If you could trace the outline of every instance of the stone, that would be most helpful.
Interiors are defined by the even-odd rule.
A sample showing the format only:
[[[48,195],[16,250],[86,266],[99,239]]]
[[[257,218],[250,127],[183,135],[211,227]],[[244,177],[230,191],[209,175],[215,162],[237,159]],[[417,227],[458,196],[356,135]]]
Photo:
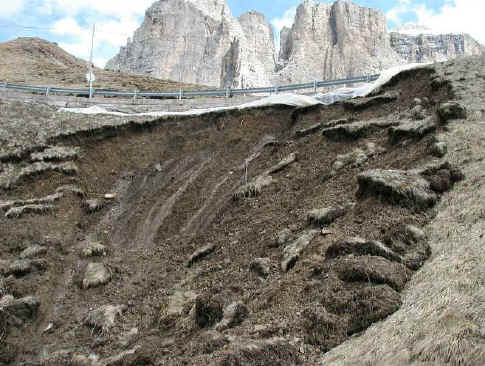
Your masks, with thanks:
[[[340,207],[326,207],[328,208],[317,209],[310,211],[307,215],[307,220],[310,225],[314,225],[321,226],[328,225],[334,222],[338,218],[344,216],[346,212],[344,208]]]
[[[281,267],[282,271],[286,272],[290,270],[295,265],[299,258],[301,254],[308,246],[315,237],[319,234],[320,230],[309,230],[301,235],[298,239],[293,242],[289,244],[283,249],[283,253],[281,263]]]
[[[440,118],[442,123],[446,123],[450,120],[459,119],[467,119],[467,110],[465,106],[458,102],[451,101],[451,102],[442,103],[439,107],[438,114]]]
[[[92,328],[97,331],[100,331],[104,333],[108,331],[115,326],[115,322],[117,317],[121,316],[123,312],[127,310],[126,305],[105,305],[89,311],[88,311],[85,317],[84,316],[83,324]]]
[[[381,129],[386,128],[393,126],[397,126],[400,122],[392,121],[361,121],[359,122],[355,122],[325,129],[322,131],[322,135],[333,141],[343,141],[356,140],[367,136]]]
[[[216,250],[216,245],[212,243],[210,243],[197,250],[191,255],[186,263],[186,267],[190,267],[195,263],[201,260]]]
[[[87,241],[86,245],[82,250],[81,252],[82,256],[87,257],[85,258],[91,257],[102,256],[106,256],[107,251],[105,246],[100,243],[101,242],[95,241]]]
[[[89,200],[84,201],[84,207],[87,213],[92,214],[90,213],[94,213],[104,208],[105,206],[105,202],[99,199],[91,199]]]
[[[88,289],[93,287],[97,287],[103,285],[107,283],[111,280],[111,276],[110,272],[103,263],[95,263],[93,262],[88,264],[85,273],[82,283],[82,289]]]
[[[419,174],[413,171],[389,170],[376,169],[359,174],[357,178],[359,186],[358,197],[363,198],[369,196],[373,196],[388,203],[400,205],[421,210],[428,209],[436,204],[438,197],[436,193],[432,190],[429,182]]]
[[[240,302],[234,302],[224,308],[223,317],[220,323],[217,323],[216,330],[221,331],[234,327],[242,323],[247,316],[249,311],[247,307],[244,303]]]
[[[448,150],[447,144],[444,142],[433,142],[429,147],[429,153],[434,156],[438,158],[442,158],[443,157],[447,154]]]
[[[25,206],[14,207],[10,209],[6,212],[5,217],[11,219],[15,218],[19,218],[26,214],[34,214],[43,215],[47,214],[51,212],[56,208],[52,205],[36,204],[23,205]]]
[[[372,240],[368,240],[358,237],[352,237],[354,238],[349,238],[333,243],[327,250],[325,254],[326,260],[349,255],[360,256],[370,255],[368,256],[380,256],[391,261],[402,262],[400,255],[396,253],[379,241]]]
[[[415,120],[421,120],[425,119],[427,115],[426,110],[421,104],[419,104],[417,105],[411,109],[410,113],[410,117]]]
[[[411,139],[409,138],[417,139],[421,138],[430,133],[436,130],[437,127],[432,116],[422,120],[416,121],[411,121],[403,123],[398,126],[394,126],[389,128],[389,142],[392,144],[396,144],[400,142],[405,139]]]
[[[254,273],[258,276],[264,278],[266,278],[269,274],[271,261],[270,258],[256,258],[251,262],[250,267],[250,271]]]

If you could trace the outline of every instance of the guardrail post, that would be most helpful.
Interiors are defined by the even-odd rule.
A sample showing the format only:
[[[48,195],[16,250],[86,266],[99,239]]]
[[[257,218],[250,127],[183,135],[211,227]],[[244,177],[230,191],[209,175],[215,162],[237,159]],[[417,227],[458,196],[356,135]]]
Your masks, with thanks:
[[[133,93],[134,91],[133,100],[133,104],[136,104],[137,94],[137,90],[135,89],[134,89]]]
[[[275,94],[278,94],[279,90],[278,86],[276,86],[275,89]]]
[[[226,88],[226,92],[225,97],[228,98],[230,97],[230,89],[228,88]]]
[[[50,88],[48,87],[47,86],[45,96],[48,97],[50,92]]]
[[[315,79],[313,83],[313,88],[315,94],[317,91],[317,82]]]
[[[369,83],[370,81],[370,75],[366,75],[366,82]]]
[[[92,99],[94,95],[94,88],[90,87],[89,90],[89,99]]]
[[[183,96],[183,91],[182,87],[179,91],[179,95],[178,99],[181,100],[182,100]]]
[[[8,80],[5,80],[3,87],[6,89],[8,88]]]

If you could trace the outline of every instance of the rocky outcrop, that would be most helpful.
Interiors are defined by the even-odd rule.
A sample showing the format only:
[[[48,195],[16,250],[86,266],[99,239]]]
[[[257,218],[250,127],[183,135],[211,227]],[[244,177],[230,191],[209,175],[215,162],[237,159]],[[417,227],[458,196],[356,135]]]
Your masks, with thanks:
[[[331,4],[308,0],[298,7],[294,23],[289,34],[281,36],[281,50],[280,57],[285,66],[279,73],[279,80],[284,83],[289,83],[313,80],[324,80],[378,72],[384,68],[401,63],[401,58],[392,50],[386,28],[386,20],[384,14],[376,10],[359,6],[350,2],[340,1]]]
[[[144,22],[134,34],[133,39],[129,39],[126,46],[121,48],[119,54],[109,61],[107,65],[108,69],[148,75],[171,80],[180,80],[194,84],[221,87],[247,87],[269,84],[269,77],[275,69],[273,33],[271,27],[262,14],[251,12],[244,14],[237,20],[232,16],[225,0],[206,1],[188,0],[172,0],[168,1],[156,1],[146,12]]]
[[[468,56],[481,54],[484,48],[476,41],[467,34],[448,34],[438,35],[426,34],[412,35],[390,32],[390,38],[391,46],[405,61],[410,63],[417,62],[425,62],[444,61],[461,56]]]
[[[448,59],[462,55],[480,54],[484,49],[468,35],[410,35],[387,31],[385,14],[377,10],[360,6],[349,1],[339,0],[329,3],[312,0],[305,0],[297,9],[292,28],[284,27],[280,32],[279,54],[276,55],[273,30],[264,15],[252,10],[234,19],[225,0],[158,0],[146,12],[144,22],[115,57],[107,63],[106,69],[147,75],[180,82],[226,88],[241,88],[307,82],[314,80],[325,80],[378,73],[385,68],[400,64]]]

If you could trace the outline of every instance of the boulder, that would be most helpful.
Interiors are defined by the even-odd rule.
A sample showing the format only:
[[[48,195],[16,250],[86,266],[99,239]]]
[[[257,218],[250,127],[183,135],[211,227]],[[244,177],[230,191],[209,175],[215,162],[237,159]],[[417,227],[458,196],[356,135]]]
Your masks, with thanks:
[[[438,113],[442,123],[446,123],[450,120],[457,119],[467,119],[467,110],[465,106],[458,102],[452,101],[450,102],[442,103],[438,109]]]
[[[319,230],[309,230],[303,234],[296,240],[286,246],[283,250],[283,254],[281,262],[281,268],[285,273],[289,270],[295,265],[301,254],[311,242],[320,232]]]
[[[290,229],[287,228],[282,230],[276,234],[276,238],[273,246],[273,244],[269,245],[271,246],[278,247],[284,246],[289,240],[292,233]]]
[[[447,153],[448,148],[445,142],[437,141],[439,142],[433,142],[429,147],[429,153],[434,156],[438,158],[440,158],[444,157]]]
[[[81,252],[82,256],[87,257],[85,258],[91,257],[102,256],[106,256],[106,247],[99,242],[97,241],[88,241],[85,246],[82,250]]]
[[[280,171],[297,160],[297,156],[296,153],[291,153],[277,164],[269,169],[264,175],[268,175],[276,173]]]
[[[419,269],[430,256],[431,254],[431,250],[425,234],[420,228],[412,225],[403,225],[385,236],[384,242],[388,247],[402,258],[402,263],[406,265],[409,269],[415,270]]]
[[[83,281],[82,282],[82,289],[86,289],[103,285],[107,283],[111,280],[111,276],[110,272],[103,263],[89,263],[86,269]]]
[[[307,215],[307,220],[310,225],[314,225],[321,226],[328,225],[334,222],[336,219],[345,215],[345,209],[341,207],[326,207],[328,208],[315,209],[311,211]]]
[[[33,268],[32,262],[33,261],[25,259],[21,259],[23,260],[16,260],[10,263],[8,266],[5,274],[6,276],[13,275],[17,277],[22,276],[31,272]]]
[[[98,211],[104,208],[105,207],[105,203],[103,200],[97,199],[92,199],[88,200],[85,200],[83,205],[86,211],[86,212],[90,214]]]
[[[304,339],[305,343],[320,347],[323,352],[327,351],[336,346],[344,341],[347,335],[348,323],[348,318],[329,313],[321,304],[313,304],[302,311],[301,327],[304,333]]]
[[[211,297],[207,295],[200,295],[195,298],[194,312],[195,324],[200,328],[204,328],[209,327],[220,321],[223,317],[223,301],[219,298],[217,296]]]

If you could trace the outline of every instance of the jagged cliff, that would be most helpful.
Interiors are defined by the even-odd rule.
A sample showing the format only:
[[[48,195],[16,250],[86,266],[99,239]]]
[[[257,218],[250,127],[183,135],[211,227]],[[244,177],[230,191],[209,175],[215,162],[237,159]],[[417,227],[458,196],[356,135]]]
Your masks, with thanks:
[[[265,77],[274,69],[274,45],[272,29],[263,16],[254,12],[247,13],[236,20],[231,14],[225,0],[206,1],[202,0],[160,0],[152,5],[146,12],[144,21],[133,37],[107,65],[108,69],[118,70],[140,74],[147,74],[157,77],[175,80],[190,81],[197,84],[227,87],[247,87],[269,83],[270,79]]]
[[[421,62],[444,61],[461,56],[477,55],[483,52],[483,48],[480,44],[467,34],[447,34],[443,35],[421,34],[416,35],[391,32],[391,46],[402,58],[408,62]]]
[[[189,83],[219,87],[243,88],[257,86],[277,85],[348,77],[379,72],[387,67],[410,62],[439,61],[462,55],[473,55],[483,52],[483,47],[467,35],[410,35],[387,31],[385,16],[382,12],[343,0],[338,0],[332,4],[311,0],[306,0],[298,7],[293,26],[281,29],[279,52],[276,56],[273,30],[262,13],[249,12],[235,19],[224,0],[160,0],[147,9],[144,21],[133,37],[107,65],[108,69],[129,72]]]
[[[307,0],[297,8],[295,20],[290,31],[285,30],[285,35],[281,37],[282,42],[281,47],[280,61],[284,63],[284,67],[279,73],[278,78],[283,82],[288,83],[303,81],[329,79],[377,72],[382,69],[402,62],[399,56],[392,50],[386,28],[386,20],[384,15],[376,10],[359,6],[353,3],[344,1],[337,1],[331,4]]]

